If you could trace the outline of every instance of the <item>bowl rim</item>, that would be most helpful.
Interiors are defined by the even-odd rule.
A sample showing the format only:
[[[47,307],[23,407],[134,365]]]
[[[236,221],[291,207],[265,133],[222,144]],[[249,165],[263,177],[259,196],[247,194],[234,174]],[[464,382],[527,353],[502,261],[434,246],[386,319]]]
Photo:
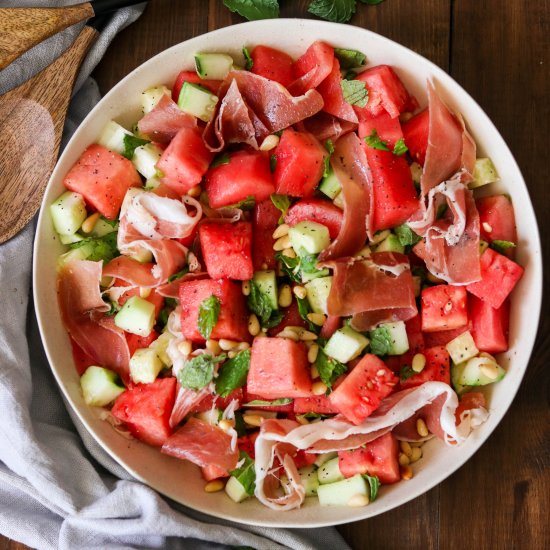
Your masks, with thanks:
[[[92,425],[81,412],[78,404],[73,401],[52,358],[51,345],[44,336],[45,313],[41,308],[39,274],[41,241],[40,230],[48,211],[45,192],[40,208],[34,240],[32,278],[34,306],[42,342],[51,370],[64,397],[79,420],[100,447],[134,478],[167,497],[190,508],[209,515],[243,524],[270,527],[315,527],[332,526],[370,518],[393,509],[421,496],[452,475],[469,460],[483,445],[500,423],[512,404],[519,389],[533,352],[537,331],[532,331],[528,342],[529,356],[525,358],[525,366],[513,389],[509,390],[508,405],[491,411],[491,417],[496,420],[493,427],[484,431],[477,439],[474,447],[463,450],[458,461],[432,477],[421,490],[399,500],[395,505],[390,497],[380,504],[375,512],[369,512],[369,507],[354,510],[353,517],[329,521],[294,523],[288,521],[288,515],[278,512],[273,520],[254,520],[222,512],[213,513],[210,509],[185,503],[174,493],[158,488],[158,484],[146,479],[136,471],[108,445],[103,442]],[[535,232],[529,240],[537,254],[532,254],[534,281],[537,287],[531,291],[536,299],[537,306],[531,317],[539,327],[543,288],[541,243],[538,225],[529,191],[517,162],[500,132],[479,104],[451,75],[427,58],[389,38],[358,26],[310,19],[292,18],[281,18],[240,23],[197,35],[157,53],[136,67],[109,90],[82,121],[65,146],[48,181],[47,191],[57,178],[57,172],[60,162],[86,123],[102,109],[112,95],[137,73],[144,70],[160,57],[177,51],[184,44],[190,41],[226,34],[232,30],[250,27],[267,27],[272,34],[272,25],[280,26],[288,32],[288,25],[305,26],[319,28],[318,35],[329,35],[328,31],[344,32],[351,27],[376,38],[398,52],[427,64],[435,78],[450,84],[449,95],[453,97],[457,90],[467,98],[478,112],[480,118],[476,121],[476,125],[488,125],[498,136],[509,160],[517,171],[528,198],[527,206],[534,223]]]

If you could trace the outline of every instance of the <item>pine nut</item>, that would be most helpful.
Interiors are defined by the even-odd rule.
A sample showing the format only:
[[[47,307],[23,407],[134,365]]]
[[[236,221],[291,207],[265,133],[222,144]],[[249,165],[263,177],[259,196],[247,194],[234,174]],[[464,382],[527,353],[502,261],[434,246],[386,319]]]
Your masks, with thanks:
[[[248,296],[250,293],[250,281],[242,281],[242,293],[243,295]]]
[[[408,457],[410,458],[412,454],[412,448],[409,442],[405,441],[401,441],[400,444],[401,451]]]
[[[356,256],[359,257],[369,258],[371,255],[371,250],[370,246],[366,245],[368,246],[363,247],[357,254]]]
[[[282,285],[279,292],[278,301],[279,306],[284,307],[289,307],[292,302],[292,294],[290,286],[287,284]]]
[[[233,350],[239,346],[240,342],[235,341],[226,339],[220,339],[218,342],[220,348],[224,351],[228,351]]]
[[[493,229],[491,225],[487,222],[483,222],[482,226],[486,233],[491,233]]]
[[[318,326],[322,326],[325,322],[326,320],[326,316],[322,313],[308,313],[307,316],[308,320],[312,322],[314,324]]]
[[[140,297],[145,299],[149,297],[151,293],[152,289],[150,288],[140,287],[139,292]]]
[[[416,429],[418,433],[421,437],[427,437],[429,434],[429,432],[425,422],[422,418],[418,418],[416,422]]]
[[[480,372],[488,378],[492,380],[498,379],[499,371],[496,364],[492,363],[485,363],[480,365]]]
[[[234,350],[232,350],[227,352],[227,355],[229,359],[234,359],[232,358],[236,357],[238,352]]]
[[[276,228],[272,235],[272,238],[276,240],[284,236],[288,235],[289,231],[289,226],[285,223],[283,223]]]
[[[250,348],[250,344],[247,342],[241,342],[236,348],[237,351],[244,351]]]
[[[199,197],[202,192],[202,189],[200,185],[195,185],[197,186],[192,187],[187,193],[188,196],[196,198]]]
[[[404,453],[400,453],[398,459],[400,466],[407,466],[410,464],[410,460],[408,456]]]
[[[376,376],[379,377],[381,377],[385,375],[386,373],[386,369],[380,369],[376,372]]]
[[[404,480],[408,480],[412,479],[413,475],[412,467],[408,466],[403,466],[405,467],[401,467],[401,478]]]
[[[282,251],[282,255],[289,258],[296,258],[296,253],[293,248],[287,248]]]
[[[225,485],[224,481],[220,479],[209,481],[204,487],[205,492],[210,493],[218,492],[222,490],[223,489]]]
[[[269,151],[275,148],[279,143],[280,137],[274,134],[270,134],[272,135],[269,135],[265,138],[260,146],[260,150],[263,151]]]
[[[328,389],[326,384],[321,381],[317,381],[312,384],[312,393],[317,396],[325,394],[327,390]]]
[[[243,418],[244,422],[250,426],[257,427],[259,427],[262,423],[264,419],[263,417],[259,415],[249,414],[244,414],[242,418]]]
[[[359,494],[357,494],[353,496],[348,500],[347,505],[351,507],[361,507],[365,506],[369,504],[369,499],[367,495]]]
[[[223,419],[218,423],[218,427],[223,430],[226,431],[234,427],[235,425],[235,421],[233,420],[227,419]]]
[[[314,380],[318,378],[319,378],[319,373],[318,369],[314,363],[311,367],[310,372],[311,378]]]
[[[189,356],[191,354],[192,350],[192,344],[190,341],[184,340],[177,345],[178,350],[181,354],[185,356]]]
[[[305,341],[313,341],[317,339],[317,334],[313,332],[307,330],[301,329],[301,330],[298,334],[300,340]]]
[[[297,333],[294,331],[289,329],[289,327],[285,327],[285,329],[277,334],[277,337],[290,339],[294,341],[299,341],[299,337]]]
[[[296,296],[301,299],[305,299],[307,295],[307,291],[305,287],[299,285],[295,285],[297,286],[294,286],[293,291]]]
[[[258,319],[256,315],[252,313],[249,317],[248,322],[248,330],[251,335],[254,336],[258,335],[260,331],[260,324]]]
[[[417,373],[420,373],[425,367],[426,363],[426,359],[425,355],[421,353],[418,353],[414,355],[412,362],[412,370]]]
[[[448,313],[452,310],[453,306],[453,303],[450,301],[449,301],[445,304],[444,309],[444,310],[447,314]]]
[[[317,358],[319,350],[319,345],[317,344],[312,344],[308,351],[308,362],[310,363],[314,363]]]
[[[268,268],[267,262],[266,264],[265,262],[261,264],[261,270],[267,270]]]
[[[206,349],[213,355],[219,355],[221,351],[219,344],[216,340],[214,340],[210,339],[206,341]]]
[[[90,233],[94,228],[100,216],[101,215],[97,212],[93,214],[86,218],[82,224],[81,229],[84,233]]]
[[[290,247],[291,246],[290,239],[288,235],[284,235],[286,236],[281,237],[274,242],[273,246],[273,250],[277,251],[281,251]]]
[[[413,463],[419,460],[422,456],[422,451],[420,447],[415,447],[411,449],[412,451],[410,458],[410,462]]]

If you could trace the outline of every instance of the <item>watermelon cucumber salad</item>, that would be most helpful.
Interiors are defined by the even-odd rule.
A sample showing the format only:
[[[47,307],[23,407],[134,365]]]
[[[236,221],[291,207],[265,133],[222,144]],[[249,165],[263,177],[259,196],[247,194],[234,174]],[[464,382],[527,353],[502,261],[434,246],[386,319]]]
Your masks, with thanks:
[[[436,436],[449,445],[459,445],[489,416],[482,388],[506,376],[495,355],[508,349],[509,296],[524,271],[513,259],[517,240],[512,203],[506,195],[490,193],[490,184],[499,178],[489,158],[476,158],[476,146],[459,113],[451,112],[428,82],[428,104],[422,109],[390,65],[367,67],[365,54],[315,41],[298,60],[266,45],[244,48],[244,67],[226,53],[196,53],[196,70],[182,70],[171,89],[163,85],[142,92],[143,115],[130,130],[111,120],[64,177],[65,192],[50,205],[52,222],[67,251],[58,260],[58,298],[63,322],[70,336],[84,399],[91,406],[106,408],[101,414],[120,432],[200,466],[209,493],[223,490],[237,503],[253,496],[271,509],[288,510],[301,506],[306,497],[317,496],[321,505],[364,506],[377,497],[379,486],[410,479],[425,441]]]

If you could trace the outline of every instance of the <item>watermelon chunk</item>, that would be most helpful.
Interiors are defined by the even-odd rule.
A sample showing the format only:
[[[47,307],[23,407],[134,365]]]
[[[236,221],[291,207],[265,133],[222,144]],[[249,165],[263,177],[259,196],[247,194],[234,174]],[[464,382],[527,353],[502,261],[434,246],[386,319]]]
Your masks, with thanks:
[[[427,108],[410,119],[402,125],[402,130],[406,145],[412,158],[421,165],[424,165],[428,143],[429,125],[429,112]]]
[[[507,241],[517,243],[517,237],[514,210],[511,200],[506,195],[497,195],[493,196],[483,197],[476,200],[476,207],[478,211],[480,219],[480,235],[482,239],[490,243],[495,240]],[[513,255],[513,247],[506,251],[508,256]]]
[[[293,60],[288,54],[277,49],[262,45],[258,45],[253,48],[250,54],[253,62],[251,70],[253,73],[275,81],[287,87],[294,81]]]
[[[421,351],[426,358],[426,362],[425,366],[421,372],[413,375],[405,380],[400,380],[400,388],[405,389],[419,386],[428,381],[439,381],[450,385],[450,357],[445,347],[441,346],[437,346]]]
[[[253,243],[252,248],[254,269],[257,270],[275,268],[276,264],[273,247],[274,241],[272,234],[277,227],[281,212],[276,208],[270,198],[255,204],[253,215]]]
[[[294,414],[304,414],[309,412],[321,414],[336,414],[339,412],[330,401],[326,395],[312,395],[308,397],[300,397],[294,399]]]
[[[447,331],[468,325],[467,302],[467,297],[466,288],[462,286],[446,285],[437,285],[422,290],[421,299],[422,332]]]
[[[471,332],[477,348],[481,351],[489,353],[499,353],[508,350],[508,337],[509,325],[510,305],[509,300],[505,300],[501,307],[496,309],[492,307],[487,303],[471,294],[468,298],[469,313],[472,325]]]

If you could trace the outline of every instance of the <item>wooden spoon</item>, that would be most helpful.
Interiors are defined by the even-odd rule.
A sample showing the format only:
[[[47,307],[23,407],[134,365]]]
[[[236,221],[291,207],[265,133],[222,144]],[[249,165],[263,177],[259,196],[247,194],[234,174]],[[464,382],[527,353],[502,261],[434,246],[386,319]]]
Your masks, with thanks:
[[[92,0],[77,5],[53,8],[0,8],[0,70],[4,68],[26,51],[40,42],[72,25],[89,18],[116,10],[120,8],[139,3],[144,0]]]
[[[0,243],[5,242],[19,232],[31,219],[39,207],[45,187],[56,162],[60,145],[65,118],[78,69],[88,49],[98,35],[98,31],[89,26],[85,26],[73,44],[55,61],[31,79],[0,97],[0,150],[2,154],[0,162]]]

